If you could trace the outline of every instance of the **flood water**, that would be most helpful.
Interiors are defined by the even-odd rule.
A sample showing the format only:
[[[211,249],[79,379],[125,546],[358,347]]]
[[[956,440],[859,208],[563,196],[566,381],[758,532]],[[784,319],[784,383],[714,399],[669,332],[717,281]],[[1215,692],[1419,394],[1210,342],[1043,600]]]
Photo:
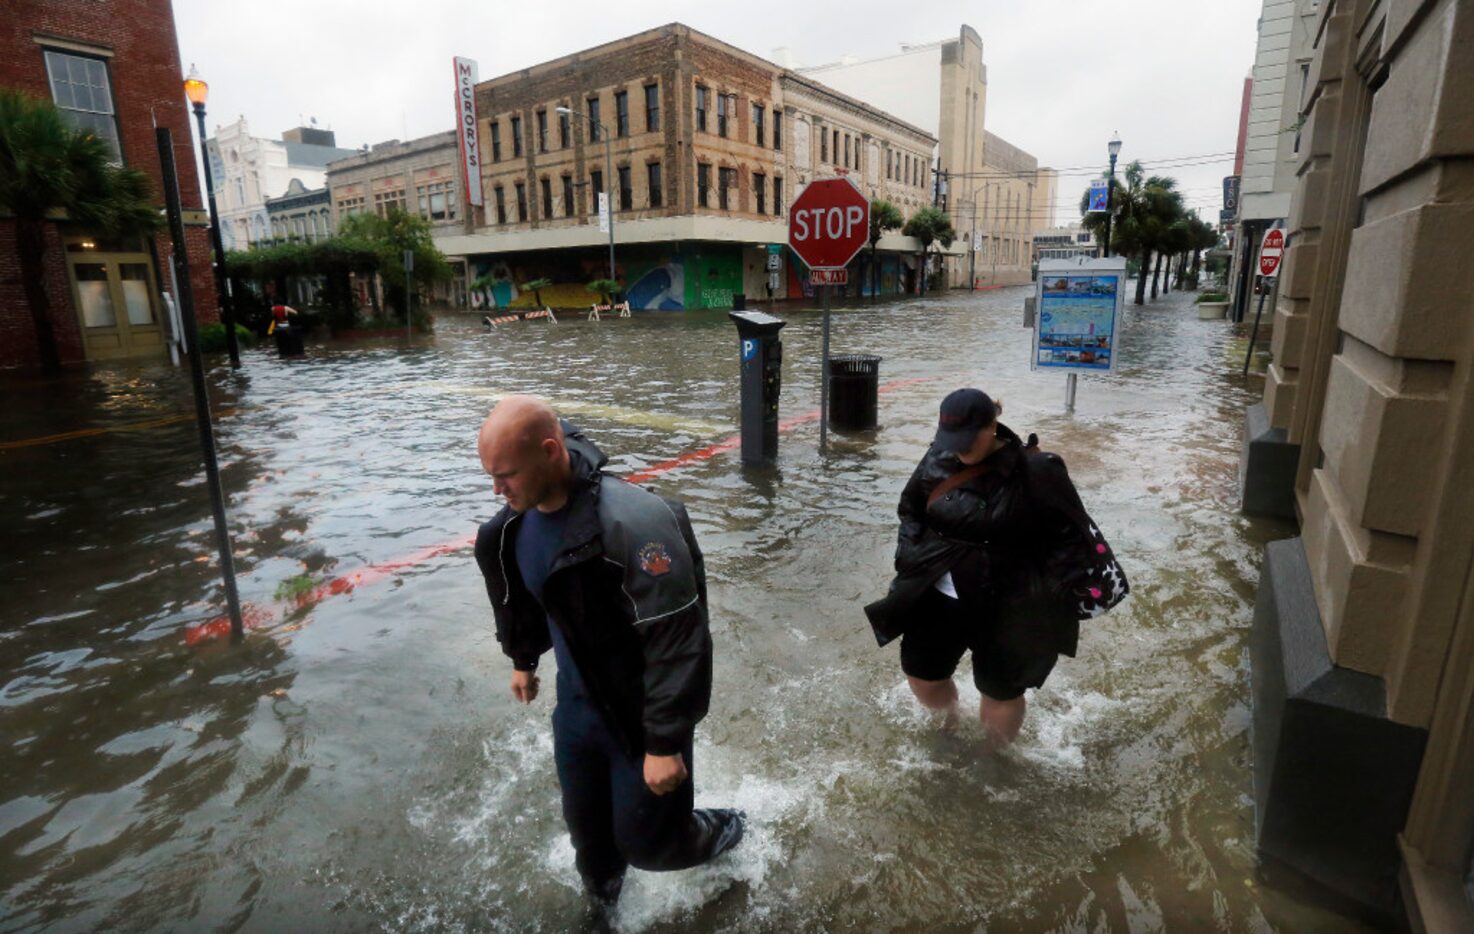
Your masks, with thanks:
[[[477,426],[498,394],[545,394],[609,454],[616,473],[648,467],[729,437],[738,418],[736,333],[722,312],[512,324],[486,334],[475,316],[441,316],[434,340],[313,348],[303,361],[249,351],[243,370],[210,372],[243,597],[256,624],[242,644],[185,642],[184,632],[222,612],[205,491],[185,371],[152,365],[99,367],[54,381],[9,378],[0,439],[0,583],[0,928],[7,930],[569,930],[585,916],[558,799],[551,744],[551,689],[528,709],[513,703],[482,580],[465,542],[499,507],[473,449]],[[1256,395],[1238,378],[1232,325],[1201,321],[1179,297],[1128,311],[1117,374],[1081,377],[1077,413],[1064,414],[1064,376],[1028,371],[1029,332],[1019,325],[1024,288],[837,309],[832,350],[882,354],[881,381],[908,380],[881,395],[878,431],[832,438],[822,459],[813,420],[785,433],[776,469],[743,471],[732,452],[663,472],[648,485],[688,503],[707,560],[715,657],[715,696],[696,740],[697,804],[744,807],[752,823],[740,848],[709,866],[663,876],[632,871],[617,918],[623,930],[1346,931],[1351,921],[1263,883],[1252,852],[1247,635],[1262,543],[1294,531],[1236,514],[1236,472],[1243,407]],[[982,755],[976,726],[945,733],[909,697],[894,645],[877,650],[861,610],[889,581],[898,494],[930,438],[940,397],[967,384],[1005,399],[1004,422],[1060,454],[1131,579],[1134,594],[1107,617],[1083,625],[1080,651],[1034,693],[1021,740],[1003,755]],[[818,311],[785,306],[784,418],[817,407]],[[958,674],[965,705],[977,703],[966,660]]]

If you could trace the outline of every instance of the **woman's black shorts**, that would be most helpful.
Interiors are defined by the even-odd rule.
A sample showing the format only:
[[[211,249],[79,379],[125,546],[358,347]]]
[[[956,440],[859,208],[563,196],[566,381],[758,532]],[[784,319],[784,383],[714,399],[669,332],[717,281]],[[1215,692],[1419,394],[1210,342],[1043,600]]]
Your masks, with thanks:
[[[921,680],[939,681],[951,678],[965,652],[973,652],[973,680],[980,693],[994,700],[1009,700],[1021,696],[1026,688],[1042,686],[1059,657],[1054,647],[1053,626],[1047,613],[1030,613],[1020,609],[978,608],[931,588],[916,608],[916,619],[906,628],[901,640],[901,661],[904,674]]]

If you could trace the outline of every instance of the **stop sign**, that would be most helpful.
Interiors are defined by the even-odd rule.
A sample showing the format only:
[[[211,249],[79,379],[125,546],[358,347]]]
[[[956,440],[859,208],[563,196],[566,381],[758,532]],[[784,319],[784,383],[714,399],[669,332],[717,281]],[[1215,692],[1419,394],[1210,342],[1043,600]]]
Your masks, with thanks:
[[[810,269],[844,268],[869,239],[869,201],[853,182],[846,177],[813,181],[795,200],[790,207],[789,245]]]
[[[1262,240],[1259,255],[1259,268],[1261,276],[1270,277],[1275,275],[1283,257],[1284,251],[1284,239],[1283,232],[1278,228],[1267,231]]]

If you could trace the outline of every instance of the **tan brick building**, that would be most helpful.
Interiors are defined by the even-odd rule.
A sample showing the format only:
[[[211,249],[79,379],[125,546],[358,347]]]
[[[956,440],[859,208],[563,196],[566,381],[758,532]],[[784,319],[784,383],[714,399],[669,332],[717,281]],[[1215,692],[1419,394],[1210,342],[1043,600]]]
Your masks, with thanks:
[[[1405,910],[1415,929],[1474,931],[1469,883],[1474,845],[1474,384],[1474,313],[1466,263],[1474,238],[1474,1],[1323,0],[1312,10],[1314,39],[1273,335],[1273,352],[1262,403],[1250,410],[1243,479],[1246,510],[1297,518],[1301,536],[1268,546],[1253,636],[1256,827],[1260,853],[1394,920]]]
[[[461,235],[445,239],[446,252],[467,258],[475,303],[524,304],[518,286],[532,278],[550,277],[556,285],[541,292],[545,301],[567,306],[588,303],[585,282],[609,276],[608,235],[598,225],[597,194],[607,191],[613,200],[617,273],[636,308],[730,307],[736,293],[762,299],[767,295],[766,247],[786,242],[787,205],[811,179],[844,171],[893,197],[920,203],[930,179],[925,164],[935,138],[883,112],[680,24],[671,24],[478,84],[476,94],[485,206],[466,213]],[[904,260],[918,245],[894,235],[884,240],[883,287],[891,292],[905,287]],[[797,293],[802,279],[790,254],[775,297]]]

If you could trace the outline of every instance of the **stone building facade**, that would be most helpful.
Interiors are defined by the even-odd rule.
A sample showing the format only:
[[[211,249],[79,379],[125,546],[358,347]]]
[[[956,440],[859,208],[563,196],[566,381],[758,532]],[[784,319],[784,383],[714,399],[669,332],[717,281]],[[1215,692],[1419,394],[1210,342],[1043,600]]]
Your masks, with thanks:
[[[953,286],[1011,284],[1029,281],[1032,232],[1051,226],[1055,176],[1034,157],[985,129],[988,82],[981,36],[970,26],[962,25],[956,38],[924,44],[902,44],[899,53],[868,60],[851,59],[800,69],[803,74],[869,102],[936,135],[938,141],[932,157],[934,170],[946,174],[943,192],[928,187],[920,204],[902,207],[907,216],[922,204],[938,204],[948,212],[959,239],[947,252],[947,283]]]
[[[115,0],[107,4],[82,4],[58,0],[20,0],[7,4],[0,30],[0,83],[58,104],[66,118],[106,139],[121,162],[146,172],[162,205],[162,179],[154,129],[156,125],[171,129],[182,203],[186,210],[186,243],[196,315],[201,324],[218,320],[219,313],[211,271],[208,220],[193,157],[196,144],[182,86],[183,77],[171,5],[165,0]],[[111,358],[162,356],[168,334],[161,290],[169,280],[169,264],[174,245],[166,229],[149,240],[111,244],[67,222],[47,223],[44,283],[50,306],[49,321],[63,364]],[[0,217],[0,367],[33,367],[40,364],[38,339],[21,277],[16,221]]]
[[[223,244],[226,250],[245,250],[256,244],[274,239],[279,235],[272,228],[267,207],[267,200],[284,196],[295,179],[305,191],[323,187],[326,167],[331,161],[352,155],[354,150],[337,147],[334,132],[314,127],[297,127],[284,132],[280,140],[253,136],[246,118],[242,117],[233,123],[218,127],[206,146],[210,156]]]
[[[410,211],[429,221],[432,236],[439,240],[461,234],[466,228],[468,206],[464,204],[456,134],[453,129],[406,142],[393,139],[328,164],[326,174],[327,199],[331,204],[332,230],[337,230],[343,219],[356,213],[372,212],[382,216],[391,208]],[[454,281],[435,285],[430,298],[459,306],[465,304],[465,267],[454,255],[451,262],[460,269]],[[442,252],[454,253],[441,243]]]
[[[1394,922],[1405,911],[1414,929],[1474,931],[1469,886],[1474,839],[1474,477],[1474,322],[1465,259],[1474,240],[1474,123],[1469,117],[1474,84],[1474,3],[1469,0],[1323,0],[1315,10],[1301,138],[1264,400],[1249,411],[1243,478],[1245,510],[1295,518],[1301,535],[1267,548],[1252,638],[1257,833],[1260,852]]]
[[[332,236],[334,230],[331,214],[331,201],[326,186],[309,190],[300,179],[294,178],[289,182],[286,192],[278,197],[265,199],[270,235],[277,240],[298,240],[311,243]]]
[[[462,236],[446,238],[444,250],[467,258],[474,304],[508,305],[522,301],[520,284],[535,278],[553,279],[553,288],[540,290],[545,301],[567,306],[589,303],[585,282],[609,276],[608,234],[599,227],[598,194],[608,192],[612,201],[616,271],[634,307],[651,309],[730,307],[736,295],[767,298],[766,247],[786,242],[787,207],[810,179],[841,172],[895,199],[923,200],[930,180],[926,165],[935,137],[862,103],[683,25],[671,24],[478,84],[476,98],[485,205],[465,215]],[[881,288],[892,292],[907,287],[906,262],[918,245],[893,234],[882,241]],[[794,257],[786,257],[774,298],[808,289]],[[871,279],[857,274],[852,289]]]

